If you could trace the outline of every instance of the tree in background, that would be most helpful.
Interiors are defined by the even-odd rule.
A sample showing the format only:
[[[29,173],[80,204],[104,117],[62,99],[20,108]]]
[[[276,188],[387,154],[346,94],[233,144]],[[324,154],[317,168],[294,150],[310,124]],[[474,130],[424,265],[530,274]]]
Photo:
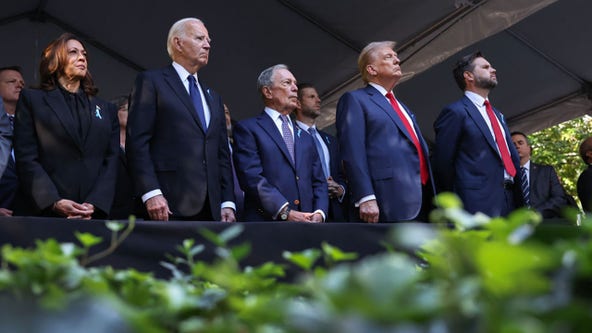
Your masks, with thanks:
[[[580,143],[586,138],[592,135],[592,117],[588,116],[579,118],[564,122],[555,126],[528,135],[533,149],[532,154],[532,160],[538,163],[552,165],[555,169],[568,194],[576,198],[577,194],[576,186],[579,175],[586,167],[580,157],[578,152]]]

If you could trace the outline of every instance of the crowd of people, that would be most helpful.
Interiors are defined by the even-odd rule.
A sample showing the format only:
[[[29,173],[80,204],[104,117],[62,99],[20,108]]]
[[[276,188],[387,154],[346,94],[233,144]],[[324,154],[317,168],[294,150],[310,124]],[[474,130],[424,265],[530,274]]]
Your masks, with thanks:
[[[321,99],[313,84],[299,83],[287,65],[277,64],[261,71],[256,83],[265,108],[259,115],[234,123],[222,97],[205,84],[198,71],[209,63],[210,37],[204,22],[195,18],[185,18],[174,23],[167,37],[167,51],[173,63],[163,68],[139,73],[129,96],[121,96],[109,103],[97,97],[83,40],[69,33],[62,34],[44,49],[39,66],[40,85],[27,90],[19,67],[0,67],[0,215],[58,216],[77,219],[125,219],[131,214],[150,220],[242,221],[367,222],[428,221],[436,192],[456,192],[468,212],[501,217],[524,205],[538,211],[546,218],[560,217],[562,208],[574,202],[564,190],[553,167],[530,162],[532,148],[525,133],[510,131],[500,111],[493,107],[488,95],[498,84],[495,69],[481,52],[470,53],[457,61],[452,73],[462,93],[461,99],[443,108],[434,125],[435,143],[430,149],[411,110],[392,91],[403,75],[393,41],[371,42],[361,52],[357,63],[365,87],[345,93],[337,104],[335,137],[315,127],[321,111]],[[592,206],[592,171],[589,167],[578,180],[578,195],[586,211]],[[586,164],[592,163],[592,137],[583,142],[579,152]]]

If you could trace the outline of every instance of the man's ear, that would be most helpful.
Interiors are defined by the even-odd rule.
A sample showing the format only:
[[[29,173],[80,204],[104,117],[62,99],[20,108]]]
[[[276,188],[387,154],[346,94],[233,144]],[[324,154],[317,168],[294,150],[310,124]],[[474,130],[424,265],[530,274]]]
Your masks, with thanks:
[[[366,71],[367,71],[369,75],[373,76],[377,74],[377,72],[373,66],[374,65],[367,65],[366,67]]]
[[[172,41],[173,46],[177,51],[181,51],[181,39],[178,37],[173,37],[173,43]]]
[[[468,82],[470,82],[474,81],[474,77],[473,73],[469,71],[465,71],[463,74],[464,79]]]
[[[262,89],[263,95],[266,97],[264,98],[271,99],[272,97],[272,95],[271,88],[267,86],[264,86]]]

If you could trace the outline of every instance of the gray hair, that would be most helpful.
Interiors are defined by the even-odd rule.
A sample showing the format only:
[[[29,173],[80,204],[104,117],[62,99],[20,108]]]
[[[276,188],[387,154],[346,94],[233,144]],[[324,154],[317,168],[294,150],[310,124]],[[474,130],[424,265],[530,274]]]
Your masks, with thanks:
[[[257,82],[257,88],[259,92],[261,92],[263,87],[267,86],[270,87],[273,83],[273,75],[277,70],[284,69],[289,70],[288,66],[283,64],[277,64],[275,65],[270,67],[262,71],[259,76]]]
[[[170,57],[173,58],[173,38],[181,36],[185,36],[186,32],[186,24],[190,22],[198,22],[203,24],[203,22],[199,19],[191,17],[183,18],[183,19],[179,20],[173,24],[169,31],[167,39],[167,51]]]

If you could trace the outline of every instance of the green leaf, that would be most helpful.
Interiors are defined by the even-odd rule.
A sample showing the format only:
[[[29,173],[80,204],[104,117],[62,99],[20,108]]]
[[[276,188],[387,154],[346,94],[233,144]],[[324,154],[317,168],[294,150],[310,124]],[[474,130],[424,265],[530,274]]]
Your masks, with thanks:
[[[189,251],[193,245],[194,245],[195,241],[194,239],[184,239],[182,245],[183,243],[183,248],[187,251]]]
[[[76,230],[75,235],[78,240],[85,248],[89,248],[102,242],[102,238],[91,234],[89,233],[82,233],[77,231]]]
[[[122,230],[125,226],[125,224],[114,221],[109,221],[105,223],[105,224],[108,229],[114,232],[118,232]]]
[[[357,259],[358,257],[357,253],[353,252],[344,252],[340,249],[331,245],[327,242],[323,242],[322,247],[323,253],[328,257],[331,262],[349,261]]]
[[[251,250],[251,248],[250,244],[246,243],[240,245],[232,247],[231,250],[231,254],[233,258],[237,261],[239,261],[247,257]]]
[[[309,271],[321,255],[321,251],[316,249],[308,249],[303,251],[294,253],[289,251],[283,251],[283,258],[305,270]]]
[[[199,234],[201,235],[206,239],[217,246],[223,246],[225,245],[223,239],[216,233],[206,228],[204,228],[198,230]]]
[[[437,207],[446,208],[462,208],[462,202],[459,197],[455,194],[450,192],[446,192],[439,194],[435,197],[434,198],[434,202]]]
[[[284,269],[281,265],[271,262],[267,262],[255,268],[249,267],[244,269],[249,271],[260,277],[264,278],[269,277],[282,277],[286,275]]]

